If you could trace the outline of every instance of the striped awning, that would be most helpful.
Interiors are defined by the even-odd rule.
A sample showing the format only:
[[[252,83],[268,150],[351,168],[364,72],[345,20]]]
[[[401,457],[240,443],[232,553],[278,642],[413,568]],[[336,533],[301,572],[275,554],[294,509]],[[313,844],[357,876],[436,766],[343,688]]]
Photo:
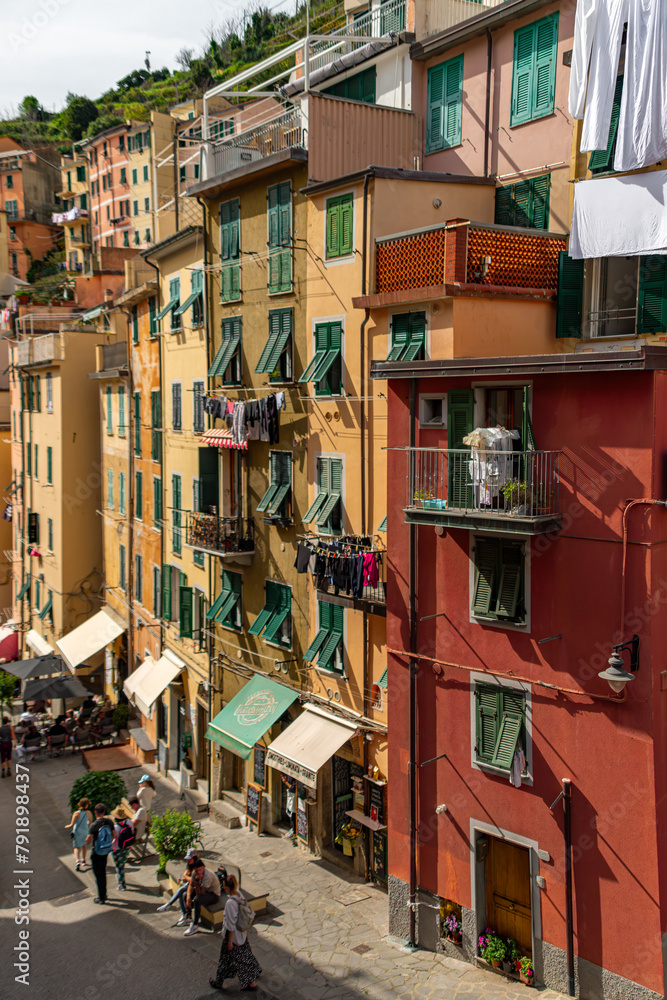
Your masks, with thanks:
[[[246,450],[248,446],[247,441],[240,444],[234,443],[231,429],[212,429],[204,433],[202,440],[203,444],[216,447],[233,449]]]

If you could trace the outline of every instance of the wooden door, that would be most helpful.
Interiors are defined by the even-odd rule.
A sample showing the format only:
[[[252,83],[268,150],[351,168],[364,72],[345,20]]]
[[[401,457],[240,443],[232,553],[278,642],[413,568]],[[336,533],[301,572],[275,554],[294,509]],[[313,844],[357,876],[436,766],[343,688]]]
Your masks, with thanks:
[[[488,837],[488,854],[485,866],[485,877],[487,924],[502,938],[514,938],[525,953],[532,955],[532,926],[530,860],[528,849],[493,837]]]

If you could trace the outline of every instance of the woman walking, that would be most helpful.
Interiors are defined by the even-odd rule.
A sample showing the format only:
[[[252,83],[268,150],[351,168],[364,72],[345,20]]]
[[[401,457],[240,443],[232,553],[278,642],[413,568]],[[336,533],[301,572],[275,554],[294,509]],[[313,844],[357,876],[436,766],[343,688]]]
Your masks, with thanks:
[[[112,847],[112,855],[116,872],[117,888],[123,892],[127,889],[125,878],[125,865],[132,845],[135,841],[135,832],[132,822],[122,806],[119,806],[111,815],[115,822],[114,829],[114,841]]]
[[[86,838],[88,834],[89,828],[93,821],[90,801],[86,798],[82,798],[78,804],[78,808],[73,813],[71,821],[65,828],[72,830],[73,847],[76,864],[74,869],[78,871],[82,870],[86,862]]]
[[[208,979],[211,988],[224,990],[224,980],[238,977],[242,991],[252,991],[257,990],[256,980],[262,970],[251,950],[247,937],[247,932],[237,928],[240,904],[243,899],[238,889],[238,882],[234,875],[229,874],[223,881],[223,889],[229,897],[225,906],[220,957],[215,978]]]
[[[0,760],[2,771],[1,778],[11,777],[11,760],[15,735],[8,716],[4,716],[0,728]]]

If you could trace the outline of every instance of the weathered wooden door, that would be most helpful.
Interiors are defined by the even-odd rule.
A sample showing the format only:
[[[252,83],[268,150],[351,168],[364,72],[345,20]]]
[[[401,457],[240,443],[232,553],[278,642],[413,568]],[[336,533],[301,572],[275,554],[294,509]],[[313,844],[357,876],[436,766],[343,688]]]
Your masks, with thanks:
[[[488,853],[485,870],[487,924],[502,938],[514,938],[522,950],[530,955],[532,951],[532,927],[530,861],[528,849],[497,838],[488,837]]]

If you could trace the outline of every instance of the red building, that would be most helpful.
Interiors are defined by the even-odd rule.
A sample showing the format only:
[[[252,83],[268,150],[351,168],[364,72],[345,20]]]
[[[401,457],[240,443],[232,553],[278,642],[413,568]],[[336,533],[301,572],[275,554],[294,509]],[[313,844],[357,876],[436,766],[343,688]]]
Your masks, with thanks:
[[[665,725],[667,717],[662,651],[667,627],[667,517],[664,455],[667,447],[667,355],[662,347],[642,345],[635,349],[553,355],[390,361],[372,366],[374,377],[389,379],[388,556],[387,632],[389,709],[389,865],[391,932],[474,962],[480,933],[489,926],[504,938],[512,937],[534,962],[536,979],[568,992],[568,931],[578,996],[662,996],[664,983],[661,936],[665,923],[666,857],[659,831],[666,807]],[[631,671],[631,649],[619,650],[630,678],[617,694],[601,676],[616,644],[629,642],[639,636],[638,670]],[[441,938],[440,917],[449,911],[460,915],[464,931],[461,948]],[[481,432],[499,424],[515,434],[499,453]],[[564,800],[571,820],[572,918],[568,920],[568,872]],[[441,421],[426,420],[436,398],[441,401]],[[417,903],[415,927],[410,927],[410,895]],[[510,781],[514,769],[521,772],[520,787]]]

